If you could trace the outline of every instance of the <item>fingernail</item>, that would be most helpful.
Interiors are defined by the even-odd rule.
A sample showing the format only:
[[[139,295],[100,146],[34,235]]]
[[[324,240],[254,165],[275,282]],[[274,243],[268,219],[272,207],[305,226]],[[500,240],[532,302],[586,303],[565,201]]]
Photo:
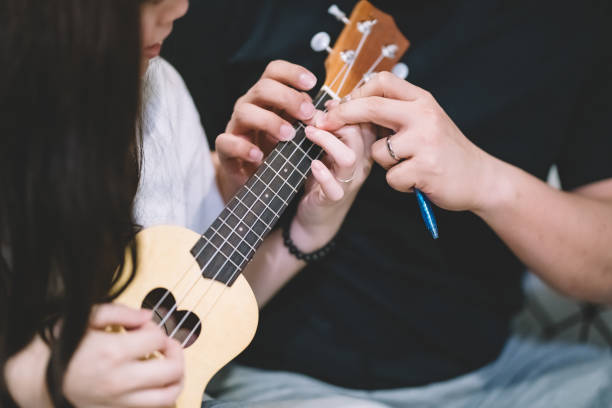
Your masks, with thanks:
[[[299,80],[302,87],[309,90],[313,88],[316,85],[317,81],[316,77],[313,76],[315,75],[309,74],[301,74]]]
[[[249,158],[254,162],[260,162],[263,158],[263,152],[255,148],[252,148],[249,153]]]
[[[306,135],[310,136],[311,135],[315,132],[316,129],[312,126],[308,125],[305,129],[305,131]]]
[[[320,172],[323,170],[323,164],[317,160],[314,160],[312,163],[312,167],[313,171]]]
[[[293,127],[289,125],[285,124],[284,123],[281,127],[280,131],[281,139],[285,141],[291,140],[294,136],[295,132]]]

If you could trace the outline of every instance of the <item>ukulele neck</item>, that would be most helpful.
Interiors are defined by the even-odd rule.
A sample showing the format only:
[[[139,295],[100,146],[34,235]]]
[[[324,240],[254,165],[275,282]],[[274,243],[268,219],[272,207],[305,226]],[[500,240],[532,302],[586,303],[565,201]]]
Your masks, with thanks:
[[[295,128],[295,137],[290,141],[279,143],[267,157],[256,172],[238,192],[196,244],[191,251],[201,268],[203,276],[231,286],[251,259],[257,249],[303,186],[311,171],[311,163],[322,155],[322,149],[306,138],[304,124],[299,123]],[[323,87],[315,99],[315,106],[320,110],[333,96]]]

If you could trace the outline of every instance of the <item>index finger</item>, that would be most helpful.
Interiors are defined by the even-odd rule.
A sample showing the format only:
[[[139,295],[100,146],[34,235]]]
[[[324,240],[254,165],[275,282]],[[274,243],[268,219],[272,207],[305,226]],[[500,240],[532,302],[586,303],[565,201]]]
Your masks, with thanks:
[[[367,82],[362,86],[351,93],[350,98],[355,99],[364,97],[377,96],[399,100],[412,101],[426,97],[429,92],[400,78],[389,72],[381,72],[376,74]]]
[[[261,77],[264,78],[268,78],[304,91],[310,90],[317,84],[317,77],[305,68],[301,66],[281,60],[276,60],[269,63]]]
[[[406,104],[407,102],[375,96],[370,96],[357,99],[352,99],[347,102],[341,104],[333,107],[324,115],[319,116],[316,121],[316,127],[330,131],[335,131],[346,125],[368,123],[372,123],[392,130],[397,132],[406,125],[407,117],[409,114]]]

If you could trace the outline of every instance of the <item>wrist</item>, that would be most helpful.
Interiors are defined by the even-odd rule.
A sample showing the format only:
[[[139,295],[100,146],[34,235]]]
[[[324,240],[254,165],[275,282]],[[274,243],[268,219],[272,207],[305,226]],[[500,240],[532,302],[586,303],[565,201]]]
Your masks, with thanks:
[[[472,211],[481,218],[485,219],[489,216],[505,209],[512,205],[517,195],[517,190],[515,186],[516,171],[515,167],[497,158],[488,155],[489,159],[483,169],[481,173],[484,179],[478,186],[478,199]]]
[[[289,235],[295,246],[299,248],[301,252],[308,253],[316,251],[325,246],[328,242],[332,240],[335,235],[335,231],[332,231],[328,226],[311,226],[305,227],[295,218],[284,227],[288,229]]]

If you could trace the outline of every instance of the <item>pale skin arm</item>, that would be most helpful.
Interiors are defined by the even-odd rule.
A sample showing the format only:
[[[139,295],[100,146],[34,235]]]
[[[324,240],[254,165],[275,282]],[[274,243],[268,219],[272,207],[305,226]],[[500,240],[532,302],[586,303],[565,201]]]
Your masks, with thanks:
[[[488,223],[517,256],[532,270],[544,280],[565,294],[583,300],[601,303],[612,303],[612,180],[606,180],[587,185],[570,192],[558,191],[527,173],[506,163],[498,162],[500,182],[494,188],[492,196],[498,197],[474,212]]]
[[[415,187],[426,193],[435,204],[448,210],[471,211],[481,217],[498,235],[527,267],[560,291],[572,297],[593,302],[612,303],[612,179],[602,180],[569,192],[558,191],[535,177],[484,152],[466,138],[429,93],[388,73],[382,73],[352,95],[352,100],[332,107],[328,115],[317,122],[317,126],[330,130],[352,123],[375,123],[389,131],[394,150],[403,160],[398,163],[390,157],[385,140],[379,140],[371,147],[374,160],[387,169],[387,182],[398,191],[409,192]]]

